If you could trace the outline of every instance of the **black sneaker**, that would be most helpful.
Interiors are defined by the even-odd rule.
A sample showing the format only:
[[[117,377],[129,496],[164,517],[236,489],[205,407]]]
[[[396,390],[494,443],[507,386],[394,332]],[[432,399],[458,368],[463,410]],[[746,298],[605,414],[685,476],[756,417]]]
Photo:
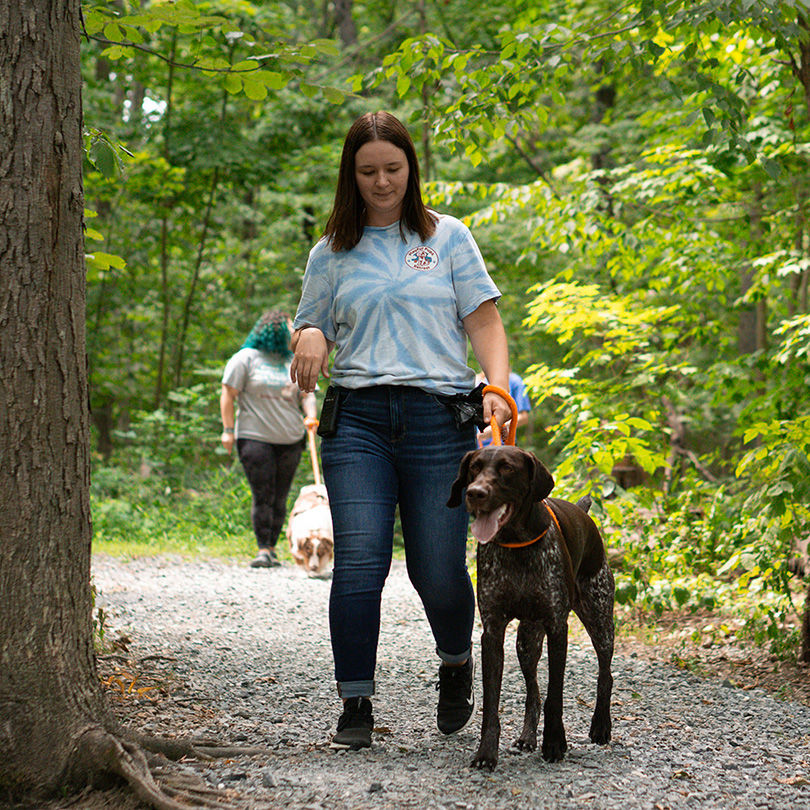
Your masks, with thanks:
[[[344,709],[337,726],[337,732],[333,737],[330,744],[330,748],[356,750],[371,747],[371,734],[373,726],[372,705],[370,699],[365,697],[348,698],[344,703]]]
[[[436,687],[439,692],[439,698],[437,714],[437,726],[443,734],[451,734],[459,731],[466,727],[472,718],[474,707],[474,698],[473,683],[474,665],[472,657],[464,665],[455,667],[443,665],[439,667],[439,682]]]
[[[260,548],[257,555],[250,563],[250,567],[259,568],[266,568],[277,567],[281,565],[274,548]]]

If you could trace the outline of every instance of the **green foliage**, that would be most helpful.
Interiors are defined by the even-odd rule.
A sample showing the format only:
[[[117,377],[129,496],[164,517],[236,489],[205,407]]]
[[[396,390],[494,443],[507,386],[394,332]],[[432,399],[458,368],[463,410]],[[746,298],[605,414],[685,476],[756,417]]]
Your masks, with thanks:
[[[207,5],[188,0],[143,6],[139,0],[129,0],[131,13],[122,13],[120,0],[98,0],[85,10],[85,32],[88,37],[107,46],[100,55],[114,62],[129,57],[135,49],[160,54],[160,47],[154,45],[168,30],[175,39],[182,37],[189,42],[177,63],[185,69],[198,71],[207,78],[221,78],[224,89],[232,95],[243,93],[252,101],[261,101],[295,81],[299,81],[299,92],[309,98],[322,91],[324,99],[332,103],[342,103],[346,94],[338,88],[306,82],[304,70],[295,64],[307,65],[324,56],[333,56],[338,53],[332,41],[317,39],[307,42],[273,40],[240,28],[235,15],[257,15],[258,7],[248,2],[234,3],[226,15],[205,14],[202,8]],[[240,60],[237,50],[254,51]],[[279,66],[276,70],[264,69],[267,64]]]
[[[747,502],[747,512],[759,516],[758,527],[764,536],[772,536],[781,547],[790,548],[793,539],[810,534],[810,436],[810,414],[796,419],[755,424],[745,431],[744,441],[751,449],[745,452],[737,467],[737,477],[750,481],[754,488]]]
[[[195,470],[193,476],[187,475],[186,486],[179,486],[161,474],[145,468],[143,472],[132,472],[123,466],[100,467],[94,470],[91,494],[94,551],[133,557],[166,553],[222,557],[251,555],[255,550],[255,541],[250,526],[250,492],[240,466],[236,464]]]
[[[374,2],[363,5],[358,45],[336,46],[330,6],[202,0],[152,3],[89,0],[85,5],[84,80],[88,265],[88,346],[93,416],[99,438],[113,437],[110,461],[93,472],[97,542],[120,548],[230,548],[252,549],[243,476],[221,467],[216,397],[220,372],[263,308],[295,308],[308,251],[321,232],[331,205],[343,137],[350,120],[369,109],[386,108],[408,121],[431,182],[425,187],[431,206],[459,216],[472,228],[499,288],[512,365],[530,383],[537,426],[530,441],[553,469],[561,495],[589,493],[624,566],[617,574],[620,601],[644,611],[718,609],[746,613],[751,636],[777,647],[789,643],[790,589],[784,563],[792,542],[808,533],[808,276],[810,113],[800,71],[810,33],[793,0],[642,0],[619,6],[600,0],[476,3],[463,0],[398,8]],[[624,492],[614,469],[633,462],[644,472],[645,486]]]
[[[795,658],[798,649],[793,584],[786,575],[784,551],[773,537],[752,534],[757,528],[747,515],[744,494],[725,487],[717,490],[693,477],[680,495],[670,500],[663,512],[627,509],[631,516],[620,535],[615,533],[615,542],[621,544],[621,560],[615,573],[617,603],[656,617],[667,611],[710,612],[741,620],[743,634],[780,657]]]
[[[209,383],[200,383],[187,389],[169,392],[167,407],[151,411],[142,411],[135,414],[128,431],[120,433],[120,438],[126,440],[130,455],[151,471],[159,471],[170,489],[175,486],[182,486],[202,468],[210,467],[217,455],[225,452],[217,443],[221,426],[218,407],[217,388]]]

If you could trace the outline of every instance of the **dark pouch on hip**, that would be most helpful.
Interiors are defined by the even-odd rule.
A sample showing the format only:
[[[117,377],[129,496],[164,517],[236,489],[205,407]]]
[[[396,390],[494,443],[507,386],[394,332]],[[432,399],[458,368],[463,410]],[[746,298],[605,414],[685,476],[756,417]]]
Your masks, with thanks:
[[[322,438],[332,438],[336,433],[338,420],[340,399],[338,389],[333,385],[329,385],[326,392],[323,402],[317,430],[317,434]]]
[[[485,384],[481,382],[470,392],[463,394],[457,394],[450,396],[435,395],[437,400],[451,413],[459,430],[472,424],[480,430],[486,427],[483,416],[483,389]]]

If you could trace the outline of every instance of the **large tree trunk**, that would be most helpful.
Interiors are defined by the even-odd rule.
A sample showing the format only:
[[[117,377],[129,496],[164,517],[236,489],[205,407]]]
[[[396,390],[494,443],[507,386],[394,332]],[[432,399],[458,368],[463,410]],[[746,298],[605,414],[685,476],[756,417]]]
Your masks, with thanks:
[[[0,326],[2,336],[0,409],[0,663],[0,784],[9,790],[56,789],[69,770],[78,739],[108,718],[96,675],[91,630],[89,466],[85,315],[81,108],[79,57],[79,0],[11,0],[0,7],[0,249]]]
[[[118,729],[98,682],[93,648],[90,580],[89,427],[85,328],[80,47],[80,0],[5,0],[0,6],[0,468],[0,796],[42,796],[69,791],[114,775],[124,778],[142,800],[161,810],[189,810],[189,805],[221,806],[201,780],[162,774],[160,787],[153,778],[143,749]],[[190,744],[139,738],[144,747],[176,757],[205,753],[211,756],[244,753],[237,749],[196,749]]]

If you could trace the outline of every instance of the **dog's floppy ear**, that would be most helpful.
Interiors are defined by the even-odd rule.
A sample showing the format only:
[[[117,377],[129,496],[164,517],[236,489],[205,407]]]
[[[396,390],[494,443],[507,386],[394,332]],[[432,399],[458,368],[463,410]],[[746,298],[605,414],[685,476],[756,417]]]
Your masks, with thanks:
[[[475,451],[468,451],[462,459],[457,478],[452,484],[450,496],[446,505],[450,508],[458,507],[461,503],[461,493],[467,483],[468,472],[471,458]]]
[[[532,497],[534,501],[541,501],[549,495],[554,486],[554,480],[551,474],[541,461],[532,454],[530,454],[530,460],[531,468],[530,472],[531,478],[531,487]]]

